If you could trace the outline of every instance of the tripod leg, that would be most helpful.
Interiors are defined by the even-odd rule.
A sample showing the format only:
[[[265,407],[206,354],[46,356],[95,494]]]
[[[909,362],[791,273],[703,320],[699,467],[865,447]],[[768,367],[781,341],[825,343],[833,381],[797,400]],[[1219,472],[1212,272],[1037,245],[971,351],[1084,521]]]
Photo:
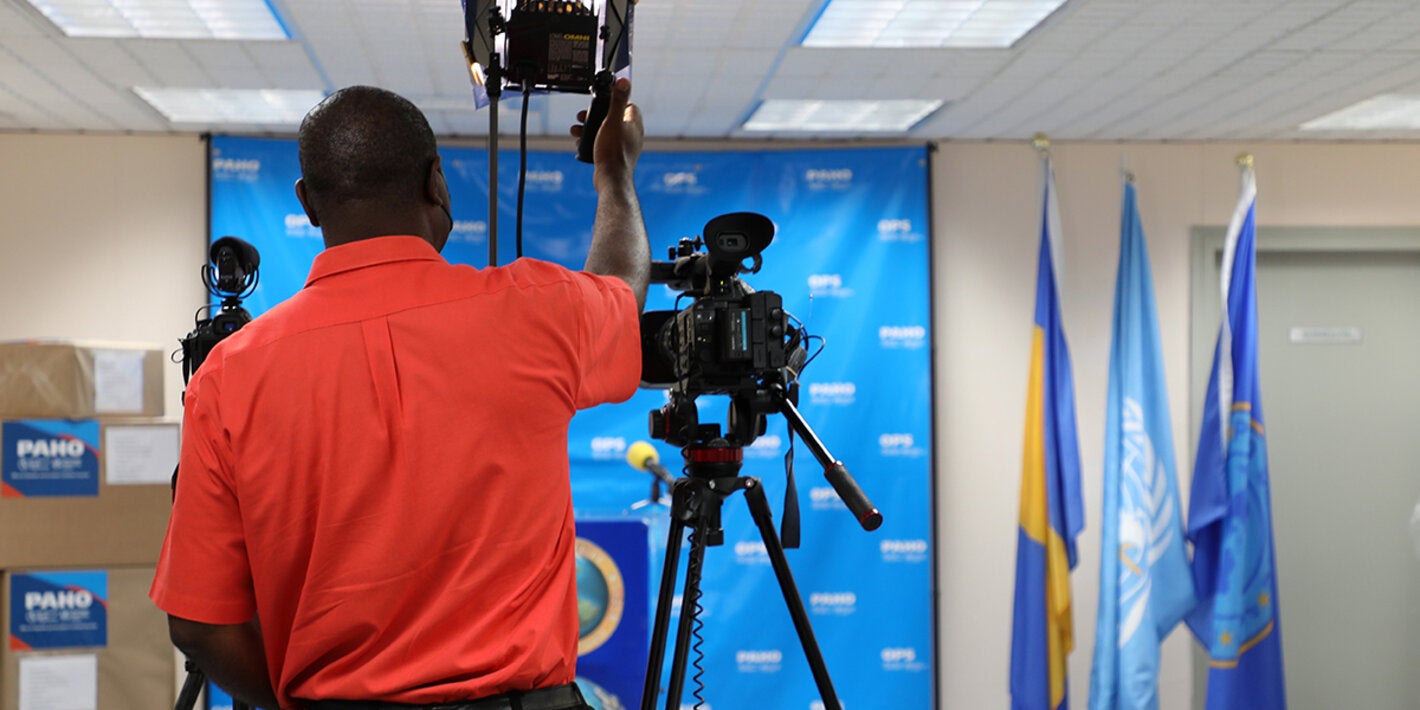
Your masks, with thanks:
[[[641,704],[641,710],[654,710],[658,696],[671,608],[679,564],[679,556],[685,525],[678,519],[672,518],[669,531],[653,626],[651,645]]]
[[[675,650],[667,693],[666,710],[679,710],[691,637],[696,618],[706,542],[703,530],[695,527],[691,541],[690,558],[687,565],[687,574],[682,595],[682,608],[678,623]]]
[[[745,496],[753,518],[760,532],[786,603],[826,710],[841,710],[841,705],[836,695],[820,650],[813,633],[808,616],[794,581],[781,543],[774,529],[770,508],[762,487],[757,480],[751,479],[751,483],[745,487]]]
[[[205,684],[206,676],[191,660],[185,660],[185,668],[188,673],[175,704],[175,710],[193,710]]]

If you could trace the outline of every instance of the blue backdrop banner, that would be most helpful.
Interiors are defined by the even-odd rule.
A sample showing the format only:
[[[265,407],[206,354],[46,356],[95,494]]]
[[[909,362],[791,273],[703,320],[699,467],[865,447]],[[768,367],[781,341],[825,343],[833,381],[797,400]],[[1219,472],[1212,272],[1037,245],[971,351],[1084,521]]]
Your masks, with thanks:
[[[885,517],[875,533],[861,531],[802,444],[793,449],[803,513],[803,545],[787,553],[840,699],[848,707],[930,707],[933,699],[933,597],[931,521],[931,342],[928,211],[928,149],[922,146],[905,148],[643,153],[635,176],[655,259],[683,237],[696,237],[709,219],[726,212],[759,211],[778,228],[760,273],[743,277],[753,288],[781,293],[786,308],[826,345],[804,371],[799,410],[835,456],[843,460]],[[760,538],[740,495],[724,506],[725,545],[708,551],[704,573],[704,696],[709,707],[819,708],[819,697]],[[298,291],[321,244],[320,232],[308,223],[291,187],[300,174],[294,141],[218,136],[211,143],[211,237],[238,235],[261,251],[261,283],[245,306],[256,315]],[[569,441],[574,499],[579,517],[627,517],[649,521],[654,539],[665,533],[666,506],[647,502],[650,480],[626,465],[626,449],[647,437],[647,413],[665,403],[665,391],[642,390],[628,402],[583,412],[573,421]],[[595,202],[590,169],[568,152],[529,152],[523,227],[525,255],[580,269],[589,247]],[[443,254],[450,262],[487,265],[488,152],[447,146],[440,151],[453,200],[454,230]],[[791,440],[782,418],[772,417],[766,434],[745,450],[744,474],[760,477],[776,511],[784,497],[784,460]],[[514,259],[517,154],[500,155],[499,261]],[[701,421],[725,421],[724,397],[700,397]],[[674,308],[677,292],[653,284],[646,310]],[[675,472],[680,452],[657,441],[660,458]],[[652,604],[661,564],[654,548],[647,595]]]

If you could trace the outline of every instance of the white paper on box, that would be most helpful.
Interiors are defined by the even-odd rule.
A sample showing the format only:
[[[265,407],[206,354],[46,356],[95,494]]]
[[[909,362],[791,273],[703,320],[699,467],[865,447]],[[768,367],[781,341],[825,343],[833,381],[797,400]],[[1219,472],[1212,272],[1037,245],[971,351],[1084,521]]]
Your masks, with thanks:
[[[145,353],[140,350],[116,350],[100,349],[94,351],[95,412],[101,414],[138,413],[143,412],[144,379],[143,368]]]
[[[143,484],[168,484],[178,462],[180,445],[179,431],[177,424],[145,425],[111,425],[104,429],[103,453],[106,483],[110,485]]]
[[[19,660],[18,710],[97,710],[97,656],[93,654],[55,656],[22,656]]]

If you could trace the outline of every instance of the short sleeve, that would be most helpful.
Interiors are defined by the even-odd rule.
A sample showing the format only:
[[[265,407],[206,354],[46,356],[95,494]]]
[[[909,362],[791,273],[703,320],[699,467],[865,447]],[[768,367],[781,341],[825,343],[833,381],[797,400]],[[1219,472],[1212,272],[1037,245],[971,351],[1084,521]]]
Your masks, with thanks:
[[[626,401],[634,393],[640,381],[641,351],[638,310],[635,297],[629,285],[620,278],[573,271],[573,284],[579,303],[575,310],[578,321],[578,343],[579,381],[575,401],[576,409],[583,409],[605,403]]]
[[[255,616],[255,600],[239,508],[230,471],[231,455],[217,405],[221,378],[201,372],[186,392],[181,450],[174,504],[150,596],[160,609],[174,616],[207,624],[231,624],[247,622]]]

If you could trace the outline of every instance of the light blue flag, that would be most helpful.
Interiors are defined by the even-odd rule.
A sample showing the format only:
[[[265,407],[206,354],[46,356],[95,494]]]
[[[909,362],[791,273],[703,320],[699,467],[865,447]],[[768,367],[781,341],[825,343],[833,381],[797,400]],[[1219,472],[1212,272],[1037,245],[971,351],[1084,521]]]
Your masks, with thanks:
[[[1150,266],[1133,184],[1125,182],[1121,222],[1121,243],[1116,285],[1106,429],[1100,589],[1089,707],[1094,710],[1158,708],[1159,644],[1197,603],[1185,547],[1169,412]]]
[[[1210,657],[1206,707],[1210,710],[1285,710],[1286,703],[1264,423],[1257,367],[1257,313],[1255,279],[1255,181],[1250,159],[1244,161],[1241,196],[1230,224],[1223,256],[1221,291],[1225,306],[1208,389],[1195,464],[1187,530],[1194,547],[1193,571],[1200,604],[1186,622]]]

